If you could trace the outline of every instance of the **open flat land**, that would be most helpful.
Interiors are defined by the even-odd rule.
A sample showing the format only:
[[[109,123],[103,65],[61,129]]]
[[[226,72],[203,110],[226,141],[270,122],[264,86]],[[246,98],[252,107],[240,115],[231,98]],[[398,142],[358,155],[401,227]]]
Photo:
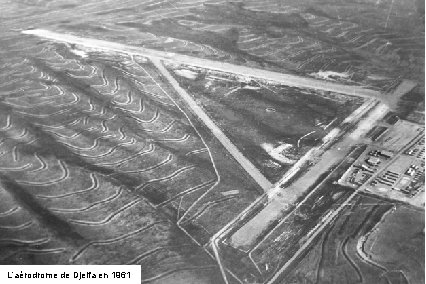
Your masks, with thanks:
[[[101,1],[63,0],[13,1],[3,0],[0,6],[0,264],[138,264],[142,272],[141,283],[215,284],[342,283],[424,283],[424,138],[414,143],[407,133],[412,130],[424,131],[424,1],[280,0],[245,1],[193,0]],[[418,174],[412,176],[419,184],[415,202],[408,195],[400,198],[339,182],[343,174],[368,158],[373,137],[393,114],[404,131],[390,131],[375,143],[394,151],[395,157],[384,159],[382,166],[388,170],[401,172],[400,181],[415,168]],[[374,172],[365,183],[383,178]]]

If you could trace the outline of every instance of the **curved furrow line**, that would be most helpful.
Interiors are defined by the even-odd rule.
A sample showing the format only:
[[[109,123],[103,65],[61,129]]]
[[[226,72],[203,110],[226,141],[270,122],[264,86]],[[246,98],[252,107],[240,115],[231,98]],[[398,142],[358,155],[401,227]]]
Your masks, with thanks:
[[[0,212],[0,217],[6,217],[18,211],[20,211],[18,210],[22,207],[16,206],[6,211],[2,212]]]
[[[76,75],[69,72],[67,72],[68,75],[74,78],[85,78],[89,79],[93,77],[98,71],[98,68],[95,66],[88,65],[87,67],[88,67],[92,68],[91,72],[87,75]]]
[[[90,112],[92,113],[89,115],[94,116],[101,116],[106,114],[107,113],[107,109],[104,107],[102,107],[100,111],[101,112],[94,112],[90,110],[88,111],[87,110],[83,110],[83,112]]]
[[[101,129],[100,133],[104,133],[109,132],[109,129],[106,123],[110,120],[112,119],[103,119],[101,122],[102,131]]]
[[[72,95],[74,99],[72,101],[61,104],[55,104],[55,107],[61,107],[73,105],[77,104],[80,100],[80,97],[75,94],[76,93],[71,93],[71,95]]]
[[[157,247],[139,255],[133,259],[126,263],[126,265],[133,265],[138,264],[138,262],[147,257],[154,254],[159,251],[169,249],[169,247],[165,247],[159,246],[161,247]]]
[[[228,196],[230,197],[225,197],[217,200],[211,201],[206,202],[194,215],[184,221],[184,223],[188,223],[192,222],[196,220],[200,217],[209,209],[215,205],[232,199],[236,198],[236,196]]]
[[[130,208],[142,201],[140,199],[136,199],[128,203],[119,209],[112,213],[104,219],[100,221],[95,221],[75,220],[73,219],[68,222],[72,223],[85,226],[98,226],[107,224],[121,213]]]
[[[179,169],[167,176],[159,178],[152,179],[140,185],[135,189],[138,190],[143,190],[148,186],[153,183],[158,182],[170,180],[177,176],[177,175],[197,167],[193,165],[189,166],[187,166]]]
[[[40,76],[38,78],[40,79],[49,80],[51,79],[49,75],[42,71],[40,71]]]
[[[69,64],[73,62],[76,62],[74,63],[78,64],[78,61],[75,59],[67,59],[64,58],[60,59],[65,61],[61,62],[53,62],[46,60],[46,63],[50,65],[55,65],[52,67],[63,66]]]
[[[167,200],[155,206],[158,207],[163,206],[168,204],[177,199],[191,193],[203,188],[214,184],[217,180],[216,179],[212,179],[208,181],[198,185],[194,186],[179,193]]]
[[[50,239],[48,238],[45,238],[41,239],[28,241],[27,240],[11,239],[0,239],[0,244],[7,244],[20,246],[31,245],[39,245],[44,244],[50,241]]]
[[[118,161],[112,162],[96,163],[96,165],[105,166],[111,166],[113,165],[118,166],[116,165],[121,166],[122,164],[135,158],[138,157],[151,153],[155,151],[155,146],[154,144],[150,144],[148,149],[144,151],[145,145],[142,149],[136,153],[130,156]]]
[[[96,107],[93,103],[92,98],[90,98],[88,104],[89,102],[89,110],[90,112],[94,111]]]
[[[100,136],[93,140],[93,145],[92,145],[88,147],[80,147],[72,145],[62,141],[59,142],[69,148],[73,149],[77,151],[87,151],[92,150],[98,147],[99,145],[99,141],[103,139],[109,138],[113,138],[116,136],[109,134],[108,135]]]
[[[111,120],[115,119],[117,116],[117,114],[113,114],[110,118],[106,118],[101,120],[101,124],[102,130],[101,129],[100,133],[104,133],[109,132],[109,129],[106,123]],[[86,130],[88,130],[92,129],[90,128],[88,129]],[[96,127],[93,129],[96,130]],[[87,124],[86,122],[85,124]]]
[[[37,114],[29,113],[21,111],[16,111],[16,112],[21,114],[25,116],[35,117],[42,118],[50,117],[51,116],[65,113],[66,112],[73,110],[71,109],[66,109],[64,110],[60,110],[52,113],[46,114]]]
[[[15,253],[18,254],[45,254],[58,253],[62,253],[67,250],[66,249],[66,248],[45,249],[36,249],[26,248],[25,250]]]
[[[92,182],[91,186],[85,189],[77,191],[67,193],[58,195],[35,195],[35,197],[45,199],[53,199],[62,198],[78,194],[85,193],[98,189],[99,189],[100,184],[99,181],[94,173],[90,173],[91,182]]]
[[[155,121],[159,118],[160,114],[158,109],[156,109],[156,111],[154,115],[151,119],[145,120],[132,116],[129,116],[133,119],[141,123],[155,123]]]
[[[83,118],[80,117],[80,118],[75,119],[70,122],[65,124],[53,125],[47,125],[34,122],[33,124],[37,126],[39,126],[43,128],[60,129],[68,128],[68,126],[73,126],[79,123]]]
[[[107,120],[112,120],[116,118],[117,116],[117,114],[112,114],[112,116],[108,118],[104,118]],[[105,113],[102,114],[106,114],[106,110]]]
[[[152,133],[166,133],[170,131],[173,126],[174,126],[177,121],[178,120],[173,120],[171,123],[161,130],[154,130],[146,129],[142,129],[142,131]]]
[[[184,155],[187,156],[188,156],[201,153],[208,152],[208,149],[206,148],[201,148],[203,149],[199,149],[190,151],[189,152]]]
[[[5,138],[1,140],[0,144],[2,144],[5,140],[12,139],[19,139],[25,137],[29,132],[27,128],[24,128],[20,134],[13,135],[6,137]]]
[[[53,87],[57,89],[59,93],[58,94],[54,96],[49,96],[51,97],[55,97],[64,96],[65,92],[60,86],[56,85],[52,85]]]
[[[33,108],[39,106],[41,106],[54,103],[55,102],[54,100],[48,101],[44,101],[37,103],[33,103],[30,105],[23,105],[21,99],[20,104],[16,104],[11,102],[8,102],[7,100],[3,102],[5,103],[4,104],[11,106],[14,108],[18,108],[27,109]],[[40,99],[44,99],[46,98],[42,98]],[[21,98],[16,98],[19,99]],[[50,99],[49,97],[48,99]],[[55,106],[56,108],[56,105]]]
[[[182,244],[184,245],[176,246],[160,246],[143,253],[137,256],[133,259],[126,263],[126,265],[131,265],[138,264],[138,262],[158,252],[163,250],[167,250],[176,248],[178,249],[184,247],[193,246],[193,244]]]
[[[60,166],[62,171],[62,175],[59,177],[55,179],[44,182],[25,181],[21,180],[16,180],[17,183],[25,185],[38,186],[44,186],[56,184],[65,180],[69,177],[69,171],[64,162],[60,160],[58,160],[58,162]]]
[[[83,125],[87,125],[90,118],[90,115],[86,116],[83,118]]]
[[[136,113],[140,113],[144,112],[145,108],[144,103],[142,98],[140,98],[139,103],[139,108],[136,112]],[[131,111],[132,113],[135,111]]]
[[[39,140],[39,138],[35,138],[27,142],[19,142],[13,147],[12,152],[13,160],[14,162],[18,162],[19,160],[19,156],[18,147],[22,145],[29,145]]]
[[[110,202],[116,199],[121,195],[123,191],[123,187],[120,187],[114,194],[102,200],[101,200],[94,202],[87,206],[82,208],[49,208],[49,210],[53,212],[68,213],[74,213],[87,211],[99,205],[105,204]],[[83,191],[87,193],[88,190]]]
[[[117,139],[121,141],[126,139],[127,136],[125,135],[124,130],[123,131],[124,126],[120,126],[118,130],[119,134],[120,132],[121,137],[117,138]]]
[[[188,140],[191,135],[187,133],[182,137],[180,138],[168,138],[158,139],[155,141],[160,142],[183,142]]]
[[[127,108],[117,107],[118,106],[114,107],[117,108],[133,114],[141,114],[144,110],[145,109],[143,103],[142,99],[140,99],[139,108],[139,109],[135,111],[136,110],[125,109]]]
[[[246,38],[253,36],[255,36],[255,37],[250,38],[245,40],[242,40],[238,41],[238,45],[241,46],[244,44],[250,43],[251,42],[255,42],[264,38],[262,36],[258,36],[256,37],[254,34],[249,34],[251,35],[248,35],[240,37],[241,39]]]
[[[12,149],[12,158],[14,162],[18,162],[18,149],[16,144]],[[16,171],[20,171],[19,169]],[[13,170],[11,171],[15,171],[17,170]],[[36,138],[35,140],[37,140]],[[32,164],[31,165],[32,167]]]
[[[89,158],[103,158],[111,154],[121,147],[128,145],[133,145],[137,143],[137,140],[133,138],[130,139],[132,140],[125,142],[124,142],[117,144],[106,152],[102,154],[96,155],[85,154],[79,153],[79,156]]]
[[[105,87],[109,86],[109,82],[106,76],[105,75],[104,69],[103,68],[101,76],[102,80],[102,84],[92,84],[91,87]]]
[[[113,96],[118,93],[119,89],[120,90],[118,82],[119,78],[117,76],[114,81],[114,89],[111,91],[113,92],[105,93],[107,95]]]
[[[182,271],[186,271],[197,270],[195,271],[204,270],[208,270],[212,269],[217,268],[217,265],[207,265],[205,266],[196,266],[179,268],[173,269],[160,274],[150,278],[141,280],[141,283],[146,283],[154,281],[168,276],[174,273]]]
[[[0,167],[0,171],[12,171],[10,172],[16,171],[20,171],[28,169],[28,168],[32,167],[32,163],[28,163],[24,165],[19,167]]]
[[[9,113],[6,117],[6,125],[1,128],[0,129],[0,130],[4,131],[2,130],[7,130],[11,128],[12,127],[12,123],[10,114]]]
[[[337,38],[341,38],[346,39],[350,33],[349,31],[346,31],[342,29],[342,30],[337,33],[337,35],[330,35],[330,37]]]
[[[74,139],[81,135],[81,134],[85,132],[85,130],[80,130],[80,131],[73,134],[69,136],[62,134],[49,130],[45,130],[45,132],[49,133],[59,138],[64,139]]]
[[[0,230],[22,230],[27,228],[33,225],[33,221],[28,221],[28,222],[18,225],[13,226],[1,225],[0,226]]]
[[[127,92],[126,101],[124,103],[116,101],[117,100],[113,99],[113,103],[115,104],[122,105],[128,105],[132,103],[133,99],[133,97],[131,95],[131,91],[129,91]]]
[[[7,256],[7,257],[2,259],[2,261],[6,260],[6,259],[11,257],[14,256],[25,254],[35,255],[40,254],[47,254],[58,253],[62,253],[67,250],[64,248],[46,249],[39,249],[25,248],[16,252],[11,255]]]
[[[154,222],[138,229],[134,231],[121,235],[117,237],[105,240],[92,241],[86,244],[79,249],[69,260],[69,262],[73,262],[79,258],[89,247],[99,245],[105,245],[114,243],[119,241],[124,240],[140,233],[148,230],[155,227],[156,225],[164,223],[169,223],[169,221],[165,220],[160,221]]]
[[[347,253],[347,244],[350,238],[351,237],[346,237],[344,241],[342,242],[341,249],[342,253],[345,258],[349,263],[356,273],[358,277],[358,282],[363,283],[364,281],[361,270],[360,269],[352,259],[351,259]]]
[[[121,172],[128,173],[141,173],[153,170],[158,168],[162,166],[167,164],[173,160],[173,154],[169,154],[165,159],[157,164],[150,167],[144,168],[145,169],[140,169],[128,171],[123,171]]]

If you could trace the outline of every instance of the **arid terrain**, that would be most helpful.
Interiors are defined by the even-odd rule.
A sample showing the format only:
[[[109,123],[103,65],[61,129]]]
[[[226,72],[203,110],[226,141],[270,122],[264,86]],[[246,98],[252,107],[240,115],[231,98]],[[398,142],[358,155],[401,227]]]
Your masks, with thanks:
[[[207,0],[88,1],[74,0],[0,1],[0,264],[138,264],[142,271],[141,283],[220,284],[297,283],[424,283],[424,202],[409,202],[424,198],[424,66],[424,2],[415,0],[301,0],[229,1]],[[380,177],[377,168],[394,169],[401,155],[418,157],[418,164],[401,166],[399,174],[413,192],[385,196],[369,188]],[[351,168],[353,186],[344,185],[339,179]],[[389,133],[404,133],[410,124],[414,132],[406,137],[387,138]],[[382,147],[374,153],[369,150],[374,143]]]

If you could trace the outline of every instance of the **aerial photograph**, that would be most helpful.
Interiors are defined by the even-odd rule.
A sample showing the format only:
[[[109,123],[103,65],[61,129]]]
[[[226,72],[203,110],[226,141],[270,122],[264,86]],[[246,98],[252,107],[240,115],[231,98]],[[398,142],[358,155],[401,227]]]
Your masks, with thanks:
[[[0,268],[12,265],[137,265],[141,272],[140,283],[163,284],[425,284],[425,0],[0,0]]]

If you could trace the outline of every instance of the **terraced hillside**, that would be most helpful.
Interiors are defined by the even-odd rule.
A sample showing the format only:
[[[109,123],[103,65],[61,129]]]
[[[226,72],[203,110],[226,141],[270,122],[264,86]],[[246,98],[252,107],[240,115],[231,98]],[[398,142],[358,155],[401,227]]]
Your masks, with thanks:
[[[294,73],[354,85],[366,85],[371,88],[383,91],[393,90],[403,79],[412,79],[419,82],[421,90],[412,97],[405,98],[400,110],[402,115],[413,121],[422,121],[424,114],[421,107],[417,109],[418,102],[424,102],[424,8],[418,0],[391,1],[366,0],[354,2],[350,0],[317,1],[305,0],[299,2],[270,0],[259,1],[225,2],[216,0],[142,1],[129,0],[118,3],[107,0],[94,2],[77,0],[67,1],[57,0],[53,1],[39,0],[37,5],[24,0],[7,2],[0,16],[5,30],[36,27],[132,45],[185,54],[238,64]],[[409,105],[413,98],[417,106]]]
[[[247,64],[259,64],[269,68],[283,68],[306,74],[315,73],[319,76],[330,76],[353,84],[362,82],[381,88],[390,88],[395,85],[394,79],[400,76],[410,76],[421,78],[417,72],[421,72],[423,64],[414,58],[423,58],[424,40],[424,31],[421,24],[424,13],[415,0],[389,1],[316,1],[304,0],[299,2],[270,0],[235,2],[229,3],[215,0],[199,1],[190,0],[168,1],[125,1],[118,3],[110,1],[95,2],[67,1],[39,1],[39,5],[28,5],[28,1],[13,1],[2,16],[7,26],[19,28],[37,24],[38,29],[54,25],[56,31],[65,31],[92,37],[106,39],[170,51],[194,54],[205,57]]]
[[[424,248],[424,219],[410,208],[362,195],[323,231],[316,229],[353,191],[329,182],[310,195],[327,172],[316,172],[308,190],[300,186],[295,204],[270,202],[269,189],[258,182],[179,91],[179,85],[214,124],[265,178],[268,186],[279,180],[295,181],[305,169],[315,165],[336,166],[318,163],[318,157],[302,159],[301,168],[288,179],[284,174],[313,148],[326,144],[341,150],[334,142],[353,130],[358,120],[388,110],[385,104],[369,113],[375,104],[385,102],[402,80],[419,83],[392,109],[399,117],[424,123],[424,8],[418,0],[330,0],[249,0],[245,1],[195,0],[98,1],[66,0],[6,0],[0,3],[0,264],[137,264],[141,266],[143,283],[192,283],[196,284],[237,283],[267,283],[283,265],[292,262],[290,268],[281,275],[285,283],[421,283],[424,270],[423,254],[417,248]],[[196,73],[179,65],[174,66],[139,52],[114,52],[29,35],[34,28],[129,46],[154,50],[170,58],[176,53],[246,68],[254,67],[308,80],[345,87],[349,96],[326,91],[317,86],[302,88],[251,80],[243,74],[227,77],[199,66]],[[246,211],[252,203],[260,208],[287,205],[277,210],[282,216],[265,225],[267,229],[235,246],[238,232],[255,213]],[[313,231],[321,236],[300,258],[291,260],[306,244]],[[292,195],[280,182],[272,191]],[[365,89],[374,99],[353,91]],[[306,208],[297,206],[300,199],[305,199]]]
[[[2,67],[13,71],[2,74],[5,83],[1,87],[1,145],[0,169],[1,173],[1,211],[0,220],[2,263],[18,263],[139,264],[143,267],[143,281],[148,282],[175,280],[214,283],[218,272],[216,264],[176,226],[176,222],[199,197],[218,183],[219,178],[212,162],[210,150],[183,111],[168,94],[167,86],[162,87],[160,79],[148,61],[141,58],[116,57],[107,59],[95,56],[83,59],[69,52],[65,47],[54,44],[38,44],[27,50],[16,50],[17,55],[4,60]],[[31,57],[18,57],[29,53]]]

